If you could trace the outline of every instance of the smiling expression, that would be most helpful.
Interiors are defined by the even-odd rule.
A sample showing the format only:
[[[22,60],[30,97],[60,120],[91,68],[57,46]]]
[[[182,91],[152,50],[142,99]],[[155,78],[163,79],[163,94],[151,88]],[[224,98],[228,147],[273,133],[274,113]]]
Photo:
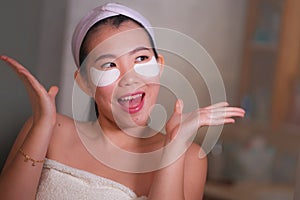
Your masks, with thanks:
[[[138,125],[142,126],[146,125],[151,109],[156,101],[159,90],[159,80],[162,69],[163,59],[160,55],[156,59],[148,36],[144,29],[141,29],[139,25],[131,21],[127,21],[122,23],[118,28],[108,25],[101,25],[100,31],[94,32],[88,39],[87,48],[89,53],[84,63],[86,67],[87,73],[88,84],[91,91],[97,104],[99,113],[99,119],[102,126],[107,123],[122,126],[122,128],[131,127]]]

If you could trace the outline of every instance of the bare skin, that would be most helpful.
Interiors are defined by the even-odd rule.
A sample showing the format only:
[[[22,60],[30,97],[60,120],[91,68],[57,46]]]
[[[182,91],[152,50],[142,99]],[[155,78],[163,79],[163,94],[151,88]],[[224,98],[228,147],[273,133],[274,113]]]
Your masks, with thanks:
[[[6,56],[1,56],[0,59],[6,62],[13,69],[23,82],[27,90],[32,105],[33,115],[24,126],[19,134],[6,162],[0,177],[0,197],[6,199],[34,199],[36,194],[43,165],[40,163],[33,167],[30,162],[25,164],[23,155],[18,152],[19,148],[36,160],[40,160],[46,157],[78,169],[84,170],[94,174],[114,180],[130,188],[138,195],[144,195],[149,197],[149,199],[178,199],[197,200],[202,198],[205,184],[207,167],[207,159],[198,159],[198,154],[201,149],[198,145],[192,144],[184,154],[175,162],[167,167],[156,171],[145,173],[127,173],[115,170],[108,167],[93,157],[86,149],[78,136],[76,128],[73,119],[67,117],[56,113],[55,99],[58,89],[55,85],[47,91],[44,88],[23,66],[13,59]],[[190,113],[182,113],[183,103],[178,99],[174,108],[174,112],[166,125],[167,135],[165,136],[158,134],[148,139],[141,139],[129,137],[111,123],[106,127],[110,130],[109,134],[114,142],[122,148],[135,152],[153,151],[167,144],[178,137],[185,137],[202,126],[234,123],[234,117],[244,117],[244,112],[242,109],[228,106],[228,103],[221,103],[196,110]],[[136,27],[132,24],[128,24],[124,29],[118,29],[118,31],[124,31]],[[109,123],[106,120],[105,123],[99,122],[103,125]],[[112,35],[113,31],[106,34]]]

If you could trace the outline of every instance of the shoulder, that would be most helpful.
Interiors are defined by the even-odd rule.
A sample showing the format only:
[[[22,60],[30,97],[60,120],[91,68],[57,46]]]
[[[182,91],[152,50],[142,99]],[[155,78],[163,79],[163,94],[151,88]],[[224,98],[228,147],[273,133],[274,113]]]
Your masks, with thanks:
[[[74,143],[75,145],[76,137],[76,128],[75,123],[73,119],[65,115],[59,114],[57,114],[56,119],[56,123],[54,127],[52,137],[49,146],[47,156],[49,158],[55,158],[58,156],[62,156],[61,152],[65,152],[65,150],[69,149]]]
[[[65,115],[57,113],[56,118],[56,126],[66,125],[70,126],[74,125],[74,119],[71,118]]]
[[[188,149],[186,153],[184,172],[184,185],[185,194],[190,196],[191,197],[186,199],[192,199],[199,198],[203,196],[204,188],[206,180],[207,166],[207,158],[204,153],[204,152],[201,147],[197,144],[196,143],[192,143],[190,147]]]
[[[33,125],[33,116],[30,116],[26,121],[23,126],[17,138],[16,142],[21,144],[24,141]],[[58,114],[56,116],[56,123],[53,130],[53,133],[59,131],[58,126],[59,128],[62,124],[68,127],[72,126],[73,123],[74,125],[73,119],[70,118],[64,115]],[[20,146],[19,144],[18,146]]]
[[[75,129],[75,123],[73,119],[65,115],[59,114],[57,114],[56,117],[56,123],[53,130],[53,134],[52,137],[54,138],[58,136],[59,134],[59,137],[67,136],[67,135],[72,133]]]
[[[56,117],[56,123],[53,130],[53,137],[54,137],[58,134],[60,134],[60,136],[65,135],[69,133],[74,131],[76,129],[75,120],[68,116],[61,114],[57,114]]]
[[[75,120],[70,117],[62,114],[58,114],[57,112],[56,119],[56,123],[53,130],[53,133],[52,137],[56,137],[58,134],[61,137],[68,134],[72,133],[75,129]]]

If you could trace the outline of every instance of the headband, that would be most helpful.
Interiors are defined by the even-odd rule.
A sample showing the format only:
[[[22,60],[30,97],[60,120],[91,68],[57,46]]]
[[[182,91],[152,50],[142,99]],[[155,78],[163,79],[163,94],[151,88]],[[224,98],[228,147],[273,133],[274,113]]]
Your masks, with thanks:
[[[123,5],[115,3],[107,3],[107,4],[97,7],[92,10],[85,16],[84,16],[78,24],[73,34],[72,41],[72,51],[75,62],[78,68],[80,67],[79,59],[80,49],[82,43],[85,36],[90,28],[99,21],[113,16],[122,15],[126,16],[140,23],[147,31],[150,35],[153,41],[154,39],[154,34],[152,29],[150,28],[152,27],[148,20],[139,13],[138,12],[127,7]]]

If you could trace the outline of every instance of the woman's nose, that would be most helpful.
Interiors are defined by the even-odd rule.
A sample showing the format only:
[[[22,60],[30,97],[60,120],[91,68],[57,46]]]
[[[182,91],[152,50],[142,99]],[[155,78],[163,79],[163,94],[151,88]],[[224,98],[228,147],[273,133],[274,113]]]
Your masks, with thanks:
[[[122,72],[122,76],[119,82],[119,84],[121,87],[134,85],[135,84],[140,84],[141,82],[140,77],[138,77],[138,76],[134,70],[133,67],[131,68],[127,71],[123,73]]]

